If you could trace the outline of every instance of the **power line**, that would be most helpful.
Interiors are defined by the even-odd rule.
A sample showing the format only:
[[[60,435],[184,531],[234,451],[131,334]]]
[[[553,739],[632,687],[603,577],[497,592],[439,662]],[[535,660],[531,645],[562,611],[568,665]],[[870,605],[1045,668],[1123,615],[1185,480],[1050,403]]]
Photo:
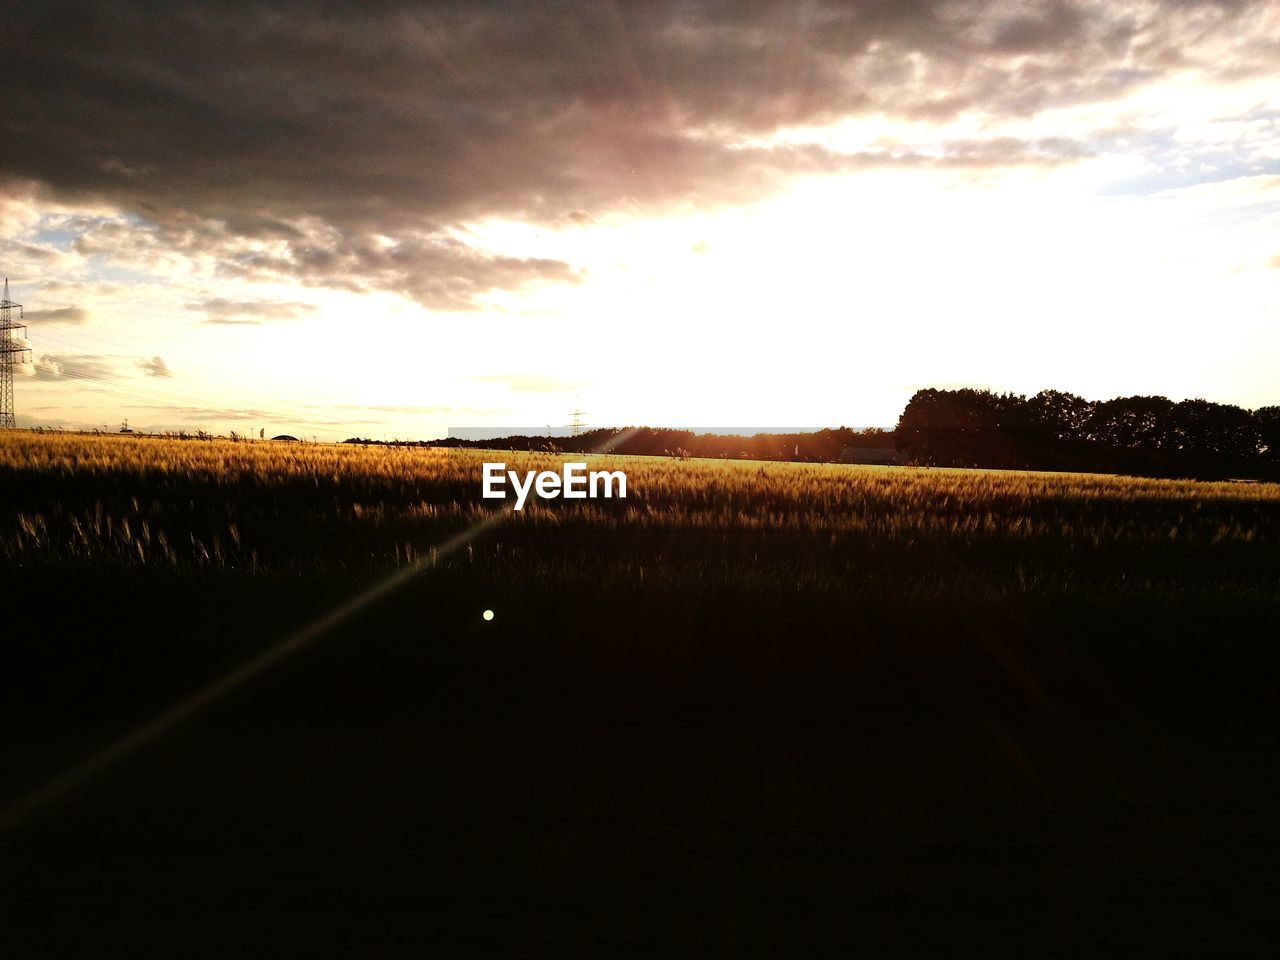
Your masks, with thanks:
[[[204,399],[148,385],[125,383],[86,371],[62,371],[56,380],[77,382],[96,392],[106,393],[116,398],[160,408],[173,407],[211,411],[226,416],[257,420],[269,418],[286,422],[329,423],[297,410],[290,410],[274,405],[262,405],[254,409],[225,407]],[[13,391],[13,366],[29,358],[32,350],[22,318],[23,306],[9,299],[8,282],[5,278],[3,298],[0,302],[0,428],[15,426]],[[125,350],[128,355],[145,358],[146,352],[114,341],[82,333],[72,339],[42,332],[40,338],[93,356],[92,349],[77,340],[81,337]],[[18,321],[11,319],[14,308],[18,311]]]
[[[116,380],[83,371],[62,373],[57,379],[89,380],[116,390],[124,389],[133,394],[134,399],[141,398],[160,405],[164,404],[217,410],[254,417],[268,416],[285,421],[305,420],[314,421],[314,415],[299,409],[287,409],[274,403],[257,405],[253,409],[228,407],[189,394],[179,393],[149,384],[119,384]],[[42,333],[39,339],[52,341],[63,346],[83,351],[84,345],[63,338]]]
[[[160,410],[207,410],[221,416],[251,420],[273,419],[285,422],[299,422],[311,424],[327,424],[331,422],[295,414],[283,414],[278,411],[262,408],[221,408],[210,405],[196,398],[181,398],[161,397],[143,392],[143,388],[127,386],[107,379],[83,372],[65,372],[58,377],[56,382],[78,382],[90,391],[105,393],[122,400]]]
[[[93,391],[109,393],[119,398],[161,409],[218,409],[205,406],[194,399],[181,401],[150,395],[93,375],[81,372],[65,372],[56,377],[56,382],[80,382]],[[270,411],[234,410],[226,407],[225,412],[230,413],[261,415]]]
[[[56,380],[78,382],[87,389],[159,408],[172,407],[209,411],[212,415],[249,420],[271,419],[285,423],[301,423],[312,425],[337,426],[344,421],[317,418],[315,413],[293,404],[274,402],[249,408],[226,406],[213,401],[149,384],[136,384],[85,371],[62,371]],[[57,336],[41,330],[37,343],[45,341],[81,352],[85,356],[93,356],[102,352],[82,341],[90,340],[124,351],[126,356],[142,360],[150,357],[148,351],[116,341],[77,331],[73,334],[62,329]]]

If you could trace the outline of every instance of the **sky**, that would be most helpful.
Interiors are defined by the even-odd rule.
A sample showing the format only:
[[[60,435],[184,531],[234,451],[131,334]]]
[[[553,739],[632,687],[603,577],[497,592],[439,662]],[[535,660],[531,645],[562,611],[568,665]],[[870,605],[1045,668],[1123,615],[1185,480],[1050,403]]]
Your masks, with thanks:
[[[440,437],[450,427],[564,425],[578,407],[592,425],[890,427],[916,388],[972,386],[1027,394],[1050,387],[1097,399],[1146,393],[1259,406],[1280,402],[1280,2],[753,2],[149,3],[10,3],[0,41],[6,69],[0,106],[0,271],[24,306],[33,358],[15,373],[18,425],[289,433],[318,439]]]

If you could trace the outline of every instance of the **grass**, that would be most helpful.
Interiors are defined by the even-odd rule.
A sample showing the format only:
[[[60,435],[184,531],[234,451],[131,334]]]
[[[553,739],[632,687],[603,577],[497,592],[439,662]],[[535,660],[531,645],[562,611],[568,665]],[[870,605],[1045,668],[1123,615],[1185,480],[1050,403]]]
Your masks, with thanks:
[[[1275,624],[1280,618],[1280,487],[1065,474],[603,457],[592,461],[627,471],[627,500],[536,503],[430,566],[418,562],[495,508],[480,498],[480,463],[492,458],[520,470],[557,467],[550,455],[9,432],[0,435],[0,574],[10,594],[0,715],[11,735],[0,749],[10,795],[43,781],[354,595],[410,569],[403,585],[278,668],[233,693],[0,843],[21,884],[5,895],[25,918],[73,901],[84,924],[42,924],[27,953],[92,949],[100,931],[186,943],[193,928],[318,953],[342,926],[392,947],[428,942],[458,956],[482,941],[509,956],[532,943],[593,942],[601,955],[724,952],[731,943],[888,945],[914,956],[947,951],[957,932],[1043,954],[1049,941],[1069,954],[1248,954],[1261,936],[1274,855],[1280,733]]]
[[[390,637],[427,630],[443,648],[460,643],[465,656],[485,657],[488,675],[582,677],[594,689],[615,676],[641,701],[657,690],[706,699],[736,696],[742,689],[774,689],[777,703],[817,703],[816,688],[861,677],[869,661],[916,681],[987,663],[983,645],[995,638],[1034,658],[1060,648],[1154,676],[1187,668],[1211,642],[1220,661],[1245,670],[1262,655],[1253,638],[1270,633],[1280,608],[1280,485],[1208,483],[1093,475],[604,457],[592,461],[628,472],[627,500],[532,502],[412,579],[370,614]],[[12,634],[10,708],[56,715],[71,701],[131,714],[161,703],[175,682],[190,683],[400,571],[433,558],[436,547],[487,517],[496,504],[480,499],[481,462],[500,458],[513,469],[555,469],[554,455],[10,432],[0,437],[0,483],[14,509],[0,519],[0,568],[33,627]],[[496,610],[496,620],[476,633],[484,609]],[[1159,664],[1145,665],[1154,645],[1162,652]]]
[[[550,587],[587,583],[661,585],[670,589],[724,587],[787,595],[797,590],[828,596],[902,597],[988,594],[1057,596],[1266,594],[1280,586],[1275,558],[1280,544],[1280,485],[1207,483],[1087,475],[607,457],[592,459],[628,471],[631,495],[626,501],[535,502],[448,565],[477,577],[518,578]],[[561,461],[551,455],[14,433],[0,437],[0,479],[13,510],[0,520],[0,563],[30,567],[65,565],[122,570],[260,576],[346,577],[372,575],[414,560],[494,507],[479,498],[480,463],[501,458],[515,470],[554,468]]]

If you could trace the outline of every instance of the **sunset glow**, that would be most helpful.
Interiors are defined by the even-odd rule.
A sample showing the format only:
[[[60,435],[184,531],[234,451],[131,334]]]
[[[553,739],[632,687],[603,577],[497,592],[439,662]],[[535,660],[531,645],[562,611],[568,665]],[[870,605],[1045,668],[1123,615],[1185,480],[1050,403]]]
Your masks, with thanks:
[[[1280,153],[1273,38],[1280,29],[1277,4],[990,4],[868,14],[839,5],[786,6],[727,21],[718,7],[652,6],[606,22],[592,5],[508,22],[464,9],[402,17],[342,12],[322,71],[309,31],[227,17],[228,65],[264,31],[279,41],[280,57],[225,70],[178,70],[209,42],[195,10],[173,44],[148,43],[148,23],[125,11],[41,49],[59,14],[29,14],[6,37],[10,58],[81,59],[57,95],[27,88],[6,112],[22,143],[3,158],[3,267],[27,313],[35,359],[18,382],[19,424],[288,432],[323,438],[440,436],[449,425],[561,425],[579,403],[596,424],[889,426],[918,387],[973,386],[1030,393],[1049,386],[1099,398],[1141,392],[1257,406],[1275,402],[1280,343]],[[143,77],[133,95],[157,106],[118,123],[99,70]],[[206,126],[155,137],[168,102],[200,103]],[[564,39],[599,31],[610,36],[617,59]],[[62,109],[57,127],[31,121]]]

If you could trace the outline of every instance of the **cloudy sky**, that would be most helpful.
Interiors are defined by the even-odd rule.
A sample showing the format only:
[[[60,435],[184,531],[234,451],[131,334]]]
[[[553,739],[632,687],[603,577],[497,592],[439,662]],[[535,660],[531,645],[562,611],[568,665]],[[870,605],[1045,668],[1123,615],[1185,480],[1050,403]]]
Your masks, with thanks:
[[[563,424],[579,401],[593,423],[795,426],[890,425],[916,387],[969,385],[1028,392],[1051,386],[1098,398],[1149,392],[1257,405],[1280,403],[1280,2],[847,2],[131,3],[11,3],[0,38],[6,69],[0,121],[0,268],[26,308],[34,357],[17,383],[19,423],[286,431],[323,438],[438,436],[449,426]]]

